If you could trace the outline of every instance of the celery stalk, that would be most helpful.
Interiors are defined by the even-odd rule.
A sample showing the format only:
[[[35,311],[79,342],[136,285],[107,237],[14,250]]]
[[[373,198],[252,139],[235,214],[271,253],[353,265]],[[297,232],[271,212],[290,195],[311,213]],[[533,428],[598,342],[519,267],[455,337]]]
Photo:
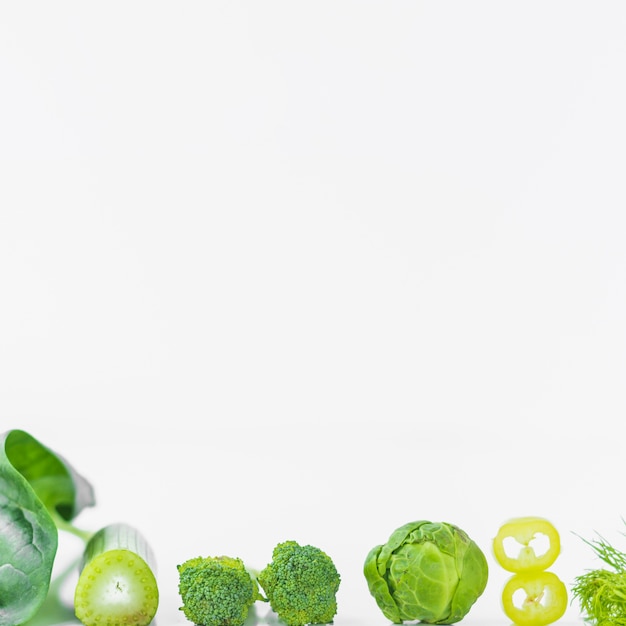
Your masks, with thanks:
[[[86,545],[74,599],[76,617],[86,626],[147,626],[153,619],[157,611],[159,595],[155,576],[156,566],[153,554],[145,538],[134,528],[126,524],[119,523],[107,526],[98,531]]]

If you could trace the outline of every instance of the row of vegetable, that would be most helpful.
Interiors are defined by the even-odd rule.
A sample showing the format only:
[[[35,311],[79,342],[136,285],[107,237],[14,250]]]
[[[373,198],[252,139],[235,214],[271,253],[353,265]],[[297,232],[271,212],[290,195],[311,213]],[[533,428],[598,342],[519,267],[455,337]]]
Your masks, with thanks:
[[[86,541],[74,595],[74,614],[86,626],[147,626],[154,620],[159,603],[155,556],[141,532],[126,523],[111,524],[93,533],[78,530],[72,522],[84,508],[95,504],[92,486],[68,462],[23,430],[10,430],[0,436],[0,626],[20,626],[37,614],[48,596],[58,544],[58,529],[74,533]],[[180,608],[189,621],[202,626],[242,626],[256,602],[266,602],[286,626],[331,623],[337,614],[337,594],[342,579],[331,557],[319,548],[289,540],[274,546],[272,561],[259,571],[252,570],[237,556],[197,556],[178,565]],[[484,552],[462,529],[450,523],[421,520],[398,527],[385,543],[373,547],[364,561],[363,572],[369,590],[383,615],[392,622],[419,621],[432,624],[452,624],[463,620],[487,587],[489,568]],[[517,626],[545,626],[561,619],[569,603],[566,585],[550,570],[560,553],[560,534],[547,519],[526,516],[504,522],[493,541],[492,551],[498,565],[512,574],[502,589],[502,610]],[[626,555],[601,537],[585,541],[607,567],[589,570],[576,578],[571,587],[572,599],[578,600],[582,617],[598,626],[626,626]]]

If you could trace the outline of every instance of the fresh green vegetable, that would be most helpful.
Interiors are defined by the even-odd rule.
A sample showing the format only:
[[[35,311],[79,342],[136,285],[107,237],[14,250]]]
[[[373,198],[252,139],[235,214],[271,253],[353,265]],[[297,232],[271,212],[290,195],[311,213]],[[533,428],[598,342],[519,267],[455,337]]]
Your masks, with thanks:
[[[502,525],[493,541],[494,556],[501,567],[515,574],[505,583],[502,594],[502,605],[505,615],[517,626],[546,626],[560,619],[564,614],[567,607],[568,596],[565,585],[553,572],[544,571],[555,562],[560,553],[560,535],[550,521],[539,517],[526,516],[512,519]],[[541,550],[534,541],[543,537],[548,543],[547,548]],[[513,555],[510,543],[507,550],[505,546],[507,541],[518,545],[518,553]]]
[[[159,594],[155,576],[156,564],[152,551],[146,540],[137,529],[126,524],[119,523],[107,526],[98,531],[89,541],[86,546],[78,582],[75,591],[74,601],[76,617],[86,626],[147,626],[155,616],[158,606]]]
[[[203,626],[241,626],[245,621],[254,602],[264,599],[260,594],[257,582],[246,569],[241,559],[224,556],[217,557],[198,557],[190,559],[178,566],[179,578],[179,592],[184,604],[181,608],[188,620]]]
[[[508,571],[516,573],[545,570],[553,564],[560,553],[560,535],[552,523],[543,518],[527,516],[512,519],[502,525],[493,541],[493,549],[495,558],[502,567]],[[534,540],[541,536],[545,537],[548,542],[548,549],[537,554],[533,545]],[[515,541],[520,548],[517,555],[508,555],[505,549],[505,542],[510,539]]]
[[[505,584],[502,595],[502,602],[504,613],[517,626],[546,626],[560,619],[564,614],[567,607],[568,595],[564,584],[553,572],[533,570],[514,574]],[[522,601],[517,601],[518,592],[522,592]]]
[[[626,626],[626,554],[615,547],[602,537],[598,535],[598,539],[590,540],[583,539],[594,551],[597,557],[612,569],[600,568],[591,570],[575,578],[572,593],[578,599],[583,617],[588,621],[600,626]]]
[[[331,622],[337,612],[336,596],[340,583],[340,576],[331,558],[319,548],[309,545],[302,546],[294,541],[287,541],[277,545],[273,551],[272,561],[258,574],[258,580],[270,603],[272,610],[289,626],[303,626],[307,624],[325,624]]]
[[[485,589],[488,577],[488,566],[485,556],[478,546],[463,530],[449,523],[435,523],[427,521],[416,521],[404,525],[393,532],[386,543],[374,547],[366,557],[363,571],[371,593],[385,617],[395,623],[417,620],[434,624],[452,624],[462,619]]]
[[[16,626],[25,622],[36,614],[46,598],[50,584],[52,569],[58,545],[58,528],[84,536],[71,522],[85,507],[94,505],[93,491],[89,482],[76,472],[68,462],[22,430],[9,430],[0,436],[0,626]]]

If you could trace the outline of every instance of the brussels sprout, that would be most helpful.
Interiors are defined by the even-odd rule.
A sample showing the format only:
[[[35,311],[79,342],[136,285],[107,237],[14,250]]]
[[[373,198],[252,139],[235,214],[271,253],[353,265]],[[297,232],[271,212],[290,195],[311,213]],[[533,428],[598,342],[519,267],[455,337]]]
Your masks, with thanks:
[[[463,530],[449,523],[435,523],[427,521],[416,521],[402,526],[393,532],[386,544],[374,547],[369,553],[364,564],[364,573],[370,592],[386,618],[395,623],[417,620],[433,624],[452,624],[461,620],[467,613],[486,587],[488,575],[488,567],[485,555]]]

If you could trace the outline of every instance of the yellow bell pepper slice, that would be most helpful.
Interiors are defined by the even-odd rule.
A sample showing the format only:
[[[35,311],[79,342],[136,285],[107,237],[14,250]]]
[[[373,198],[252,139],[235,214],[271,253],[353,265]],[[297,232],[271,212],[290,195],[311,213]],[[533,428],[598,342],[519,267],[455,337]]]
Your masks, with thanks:
[[[522,573],[514,574],[505,585],[502,594],[502,601],[503,609],[508,618],[517,626],[545,626],[558,620],[564,615],[567,605],[568,597],[565,585],[553,572],[540,572]],[[515,595],[521,589],[526,595],[525,599],[520,603]]]
[[[560,553],[560,537],[558,532],[552,524],[546,519],[537,517],[519,517],[511,520],[502,525],[493,541],[493,549],[494,555],[499,564],[506,570],[515,573],[545,570],[552,565]],[[531,543],[541,534],[547,537],[549,544],[545,552],[537,555]],[[508,554],[505,548],[505,541],[510,538],[514,539],[521,547],[517,556]]]

